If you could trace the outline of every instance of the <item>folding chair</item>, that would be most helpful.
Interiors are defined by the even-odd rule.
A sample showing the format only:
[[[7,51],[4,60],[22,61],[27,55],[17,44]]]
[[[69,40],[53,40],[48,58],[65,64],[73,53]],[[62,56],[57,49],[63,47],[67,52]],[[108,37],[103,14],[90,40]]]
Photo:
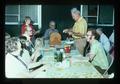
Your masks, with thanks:
[[[114,56],[110,55],[107,55],[108,60],[109,64],[108,68],[106,70],[103,74],[103,78],[104,77],[107,75],[108,71],[112,65],[114,60]]]

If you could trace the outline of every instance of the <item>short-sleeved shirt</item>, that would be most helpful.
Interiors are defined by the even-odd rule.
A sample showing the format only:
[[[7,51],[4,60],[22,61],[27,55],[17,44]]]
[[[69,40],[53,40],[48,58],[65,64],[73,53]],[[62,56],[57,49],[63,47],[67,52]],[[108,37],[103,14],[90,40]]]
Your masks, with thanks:
[[[46,30],[44,35],[44,39],[49,40],[50,36],[50,34],[54,32],[59,32],[57,31],[59,30],[50,28]]]
[[[86,20],[82,17],[81,17],[77,20],[79,21],[76,21],[73,27],[73,32],[80,33],[83,35],[85,35],[87,31],[87,24]],[[81,38],[77,36],[76,37],[73,33],[72,37],[76,39],[77,38]]]
[[[103,48],[101,44],[96,40],[93,40],[95,41],[91,44],[90,51],[91,53],[95,55],[95,57],[93,59],[92,63],[94,66],[98,66],[102,69],[107,69],[109,64],[108,61],[107,57]]]
[[[108,53],[110,49],[110,44],[109,40],[105,34],[103,33],[102,33],[99,40],[106,52]]]

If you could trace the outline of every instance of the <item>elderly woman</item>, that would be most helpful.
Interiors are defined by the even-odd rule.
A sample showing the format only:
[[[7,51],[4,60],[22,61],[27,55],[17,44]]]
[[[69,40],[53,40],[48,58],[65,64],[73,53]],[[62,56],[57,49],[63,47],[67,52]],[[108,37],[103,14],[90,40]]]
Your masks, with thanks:
[[[5,57],[5,74],[7,78],[28,78],[35,77],[38,73],[39,72],[43,70],[44,69],[44,66],[40,62],[36,63],[32,63],[32,60],[28,59],[30,60],[26,60],[30,62],[28,63],[22,58],[25,56],[29,56],[29,55],[28,51],[24,49],[23,51],[24,53],[22,55],[20,54],[22,49],[21,48],[21,44],[18,38],[14,37],[13,38],[6,40],[5,45],[5,52],[6,56]],[[40,53],[38,53],[39,49],[38,48],[33,55],[36,55]],[[35,69],[37,70],[33,70],[35,66],[40,67],[41,67],[41,68]],[[31,64],[32,66],[29,65]],[[31,69],[31,73],[30,71]],[[43,67],[42,67],[41,66],[43,66]]]

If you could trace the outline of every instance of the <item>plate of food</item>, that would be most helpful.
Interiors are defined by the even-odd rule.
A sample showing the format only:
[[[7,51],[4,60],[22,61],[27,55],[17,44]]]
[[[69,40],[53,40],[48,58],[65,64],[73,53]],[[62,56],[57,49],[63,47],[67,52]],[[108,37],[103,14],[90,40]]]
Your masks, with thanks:
[[[71,45],[69,44],[74,44],[74,41],[65,41],[65,43]]]

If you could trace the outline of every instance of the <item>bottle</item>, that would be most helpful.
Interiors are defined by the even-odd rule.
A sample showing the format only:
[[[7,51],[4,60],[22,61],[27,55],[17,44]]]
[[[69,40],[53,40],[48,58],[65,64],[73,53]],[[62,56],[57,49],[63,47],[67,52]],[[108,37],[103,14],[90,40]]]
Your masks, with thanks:
[[[57,62],[57,51],[55,49],[54,54],[54,61]]]
[[[64,53],[60,52],[59,57],[59,62],[62,62],[63,58],[63,54]]]
[[[61,62],[62,62],[64,57],[65,57],[64,49],[60,49],[61,55]]]

